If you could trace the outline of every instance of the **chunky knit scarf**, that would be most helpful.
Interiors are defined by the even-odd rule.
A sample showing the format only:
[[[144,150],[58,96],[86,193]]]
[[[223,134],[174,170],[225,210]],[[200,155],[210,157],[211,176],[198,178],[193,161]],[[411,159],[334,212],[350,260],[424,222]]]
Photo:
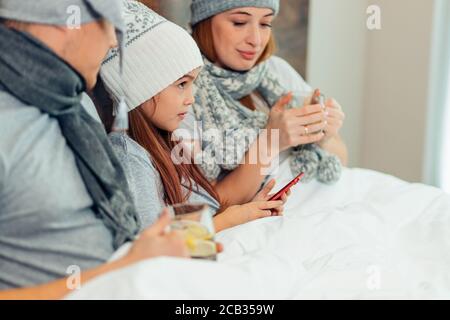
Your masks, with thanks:
[[[262,63],[247,72],[237,72],[220,68],[204,57],[205,65],[196,82],[195,103],[193,107],[197,120],[201,121],[202,129],[204,134],[202,147],[203,151],[200,165],[208,179],[213,180],[217,179],[223,170],[228,171],[232,170],[239,166],[249,147],[257,138],[261,129],[266,127],[268,120],[268,113],[256,110],[250,110],[238,101],[256,90],[271,107],[287,92],[280,84],[276,76],[269,71],[267,63]],[[341,172],[341,163],[337,157],[328,153],[315,144],[292,148],[291,167],[293,173],[305,172],[304,182],[317,178],[321,182],[328,184],[334,183],[339,179]],[[211,132],[220,132],[220,134],[208,134]]]

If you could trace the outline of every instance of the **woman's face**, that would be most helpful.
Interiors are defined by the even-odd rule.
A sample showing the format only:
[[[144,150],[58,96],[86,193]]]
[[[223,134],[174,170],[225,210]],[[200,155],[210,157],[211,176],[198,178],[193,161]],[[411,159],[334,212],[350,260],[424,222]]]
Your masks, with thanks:
[[[218,66],[238,71],[247,71],[254,67],[264,51],[270,39],[272,31],[272,23],[274,16],[272,9],[266,8],[244,7],[227,11],[217,15],[212,18],[212,32],[215,52]]]
[[[175,131],[184,119],[189,109],[195,100],[193,94],[193,84],[195,80],[200,72],[201,68],[198,68],[184,76],[162,91],[152,99],[145,102],[141,105],[147,120],[151,121],[153,125],[160,129],[170,132]]]

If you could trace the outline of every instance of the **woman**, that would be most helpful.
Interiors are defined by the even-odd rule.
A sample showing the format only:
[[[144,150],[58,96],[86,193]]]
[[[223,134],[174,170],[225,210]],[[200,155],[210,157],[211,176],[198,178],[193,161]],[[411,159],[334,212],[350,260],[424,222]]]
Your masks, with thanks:
[[[177,129],[194,101],[192,93],[193,82],[197,77],[203,64],[201,55],[195,42],[186,31],[161,17],[140,3],[128,0],[125,4],[125,22],[127,26],[127,39],[126,44],[127,56],[122,77],[119,72],[119,59],[116,51],[112,51],[104,62],[100,72],[103,83],[116,105],[124,94],[129,113],[129,132],[114,132],[109,135],[116,152],[124,167],[136,206],[144,227],[153,223],[157,217],[153,214],[159,212],[164,206],[187,202],[207,202],[216,212],[221,210],[220,200],[215,190],[202,174],[195,164],[176,164],[179,149],[184,149],[181,143],[172,139],[172,132]],[[268,197],[268,192],[275,183],[272,183],[255,198],[255,202],[240,206],[229,207],[213,218],[218,231],[255,219],[270,216],[273,209],[281,213],[283,201],[265,201]],[[125,80],[126,85],[122,86],[121,77]]]
[[[310,88],[289,64],[277,57],[273,57],[275,42],[271,28],[272,22],[279,10],[279,0],[246,0],[242,1],[210,0],[194,0],[191,8],[193,36],[204,55],[205,68],[196,83],[196,102],[193,107],[193,112],[181,126],[193,133],[196,129],[193,121],[201,121],[203,133],[212,130],[219,130],[225,139],[204,139],[198,161],[209,180],[214,182],[217,191],[221,197],[233,205],[250,200],[267,177],[260,172],[266,163],[260,160],[252,163],[251,156],[262,142],[268,148],[266,158],[273,161],[278,155],[281,162],[289,157],[294,175],[301,171],[306,173],[304,182],[316,178],[322,182],[330,184],[338,181],[341,170],[341,163],[345,165],[347,161],[347,151],[344,143],[338,134],[345,117],[338,103],[332,99],[325,101],[325,111],[320,104],[311,104],[312,96],[290,103],[293,95],[288,92],[311,92]],[[267,129],[270,135],[275,129],[279,134],[279,145],[274,146],[266,142],[265,133],[259,136],[260,129]],[[304,104],[303,108],[291,108],[299,105]],[[223,140],[227,142],[225,148]]]

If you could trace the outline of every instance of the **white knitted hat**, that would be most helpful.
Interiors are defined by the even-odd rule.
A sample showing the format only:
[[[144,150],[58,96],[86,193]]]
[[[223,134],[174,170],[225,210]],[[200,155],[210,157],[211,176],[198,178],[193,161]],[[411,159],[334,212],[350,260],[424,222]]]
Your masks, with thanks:
[[[119,102],[120,97],[124,96],[129,111],[133,110],[144,102],[152,98],[186,74],[203,65],[201,53],[196,43],[187,31],[157,14],[141,3],[131,0],[125,0],[124,5],[124,21],[126,26],[125,51],[123,65],[123,75],[120,74],[119,61],[117,49],[112,49],[104,61],[100,73],[101,77],[116,106]]]

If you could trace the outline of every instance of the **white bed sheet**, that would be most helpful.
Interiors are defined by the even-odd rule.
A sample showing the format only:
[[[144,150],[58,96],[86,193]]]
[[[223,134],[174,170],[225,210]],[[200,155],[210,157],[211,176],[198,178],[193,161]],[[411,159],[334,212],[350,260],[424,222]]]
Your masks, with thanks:
[[[336,185],[328,186],[314,182],[299,185],[293,189],[284,216],[259,220],[224,231],[217,235],[217,240],[224,244],[225,250],[217,263],[164,258],[149,260],[128,268],[108,274],[90,282],[68,297],[72,299],[425,299],[450,299],[450,196],[438,189],[420,184],[410,184],[388,175],[361,169],[345,169],[341,179]],[[293,178],[287,162],[281,165],[277,179],[277,189]]]

